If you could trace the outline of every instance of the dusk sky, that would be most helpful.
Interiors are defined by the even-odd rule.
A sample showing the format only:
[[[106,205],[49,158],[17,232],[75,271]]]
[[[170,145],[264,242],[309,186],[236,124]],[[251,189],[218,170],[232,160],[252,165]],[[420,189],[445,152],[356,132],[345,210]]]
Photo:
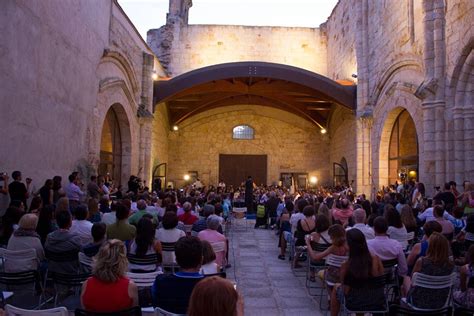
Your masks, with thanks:
[[[317,27],[327,19],[338,0],[193,0],[193,5],[190,10],[189,21],[190,24],[221,24],[244,25],[275,26],[290,26]],[[146,41],[146,32],[152,28],[158,28],[165,24],[166,16],[169,0],[119,0],[120,4]]]

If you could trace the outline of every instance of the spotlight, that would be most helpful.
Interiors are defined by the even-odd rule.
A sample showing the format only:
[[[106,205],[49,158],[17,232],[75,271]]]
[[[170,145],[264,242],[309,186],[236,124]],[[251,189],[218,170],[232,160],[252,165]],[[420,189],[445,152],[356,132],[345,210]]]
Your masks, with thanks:
[[[315,184],[316,184],[318,180],[316,176],[312,176],[311,178],[310,176],[310,183],[314,185]]]
[[[189,181],[190,179],[190,175],[186,174],[185,174],[183,178],[185,181]]]
[[[178,131],[178,129],[179,129],[177,125],[174,125],[173,128],[174,131]]]
[[[322,128],[320,132],[322,133],[320,134],[326,134],[327,132],[328,131],[324,128]]]
[[[152,78],[154,81],[158,80],[158,75],[155,70],[153,70],[152,77]]]

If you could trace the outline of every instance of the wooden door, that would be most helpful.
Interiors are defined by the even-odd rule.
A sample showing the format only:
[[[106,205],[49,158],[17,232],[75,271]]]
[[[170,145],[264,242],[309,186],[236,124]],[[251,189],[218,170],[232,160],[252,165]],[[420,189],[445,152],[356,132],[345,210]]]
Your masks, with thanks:
[[[247,179],[248,176],[252,176],[253,180],[258,185],[267,183],[267,155],[231,155],[221,154],[219,157],[219,180],[223,180],[228,185],[238,186]]]

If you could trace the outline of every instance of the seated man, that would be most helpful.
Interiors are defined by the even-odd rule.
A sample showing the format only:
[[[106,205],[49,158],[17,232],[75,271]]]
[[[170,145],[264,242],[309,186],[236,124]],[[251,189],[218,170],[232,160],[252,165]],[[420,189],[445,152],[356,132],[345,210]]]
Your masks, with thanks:
[[[132,225],[137,226],[138,222],[145,214],[149,214],[147,211],[147,204],[145,200],[141,199],[137,202],[137,207],[138,211],[136,212],[128,218],[129,223]],[[156,215],[152,215],[153,219],[152,221],[155,225],[156,224],[158,223]]]
[[[188,236],[180,238],[176,243],[175,250],[176,261],[180,267],[180,271],[173,274],[161,274],[157,276],[152,288],[153,303],[155,307],[159,307],[169,312],[180,314],[185,314],[187,311],[190,297],[194,287],[204,276],[199,273],[201,266],[203,255],[203,248],[201,242],[197,237]]]
[[[119,203],[116,207],[116,222],[107,226],[107,233],[108,239],[118,239],[125,242],[125,241],[134,239],[136,235],[136,226],[130,225],[128,221],[128,217],[130,212],[128,207],[123,204]]]
[[[207,229],[207,218],[211,215],[215,214],[215,208],[214,206],[210,204],[206,204],[203,208],[203,212],[204,218],[199,220],[195,222],[194,223],[192,227],[192,235],[194,236],[201,231]],[[217,231],[222,234],[223,232],[221,225],[220,224],[217,230]]]
[[[398,263],[398,274],[401,276],[407,276],[407,263],[405,255],[402,247],[400,243],[394,239],[390,239],[386,233],[388,229],[388,224],[384,217],[379,216],[374,220],[374,224],[375,238],[367,241],[368,248],[372,255],[377,255],[382,261],[394,260],[396,259]]]
[[[345,230],[355,229],[359,229],[364,235],[367,241],[368,240],[372,239],[376,236],[374,236],[374,231],[370,227],[365,224],[366,220],[366,213],[364,209],[359,208],[354,211],[353,216],[355,223],[354,227],[349,227]]]
[[[74,213],[75,218],[72,222],[71,229],[70,227],[70,232],[79,236],[81,242],[81,246],[84,246],[92,242],[92,238],[91,231],[93,224],[87,220],[88,216],[88,210],[86,205],[78,205]]]
[[[79,236],[70,232],[69,230],[72,224],[72,219],[71,214],[67,211],[61,211],[56,214],[56,221],[59,229],[51,233],[47,236],[44,248],[45,248],[45,253],[48,260],[48,271],[69,274],[77,274],[79,266],[78,254],[81,249],[81,242]]]
[[[90,243],[83,248],[83,252],[86,256],[91,257],[95,256],[98,252],[100,248],[106,240],[106,223],[102,223],[98,222],[100,223],[94,223],[91,230],[93,241],[94,242]]]

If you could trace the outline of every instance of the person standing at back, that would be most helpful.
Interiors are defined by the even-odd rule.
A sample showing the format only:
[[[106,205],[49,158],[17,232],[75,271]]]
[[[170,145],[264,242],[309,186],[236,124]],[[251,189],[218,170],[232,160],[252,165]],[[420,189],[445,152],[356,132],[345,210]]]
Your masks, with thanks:
[[[9,184],[8,187],[8,191],[10,195],[10,203],[14,201],[21,201],[25,207],[26,209],[27,205],[27,199],[29,196],[29,190],[32,180],[28,178],[26,180],[26,186],[21,182],[22,178],[22,175],[20,171],[15,171],[12,173],[12,177],[14,181]]]

